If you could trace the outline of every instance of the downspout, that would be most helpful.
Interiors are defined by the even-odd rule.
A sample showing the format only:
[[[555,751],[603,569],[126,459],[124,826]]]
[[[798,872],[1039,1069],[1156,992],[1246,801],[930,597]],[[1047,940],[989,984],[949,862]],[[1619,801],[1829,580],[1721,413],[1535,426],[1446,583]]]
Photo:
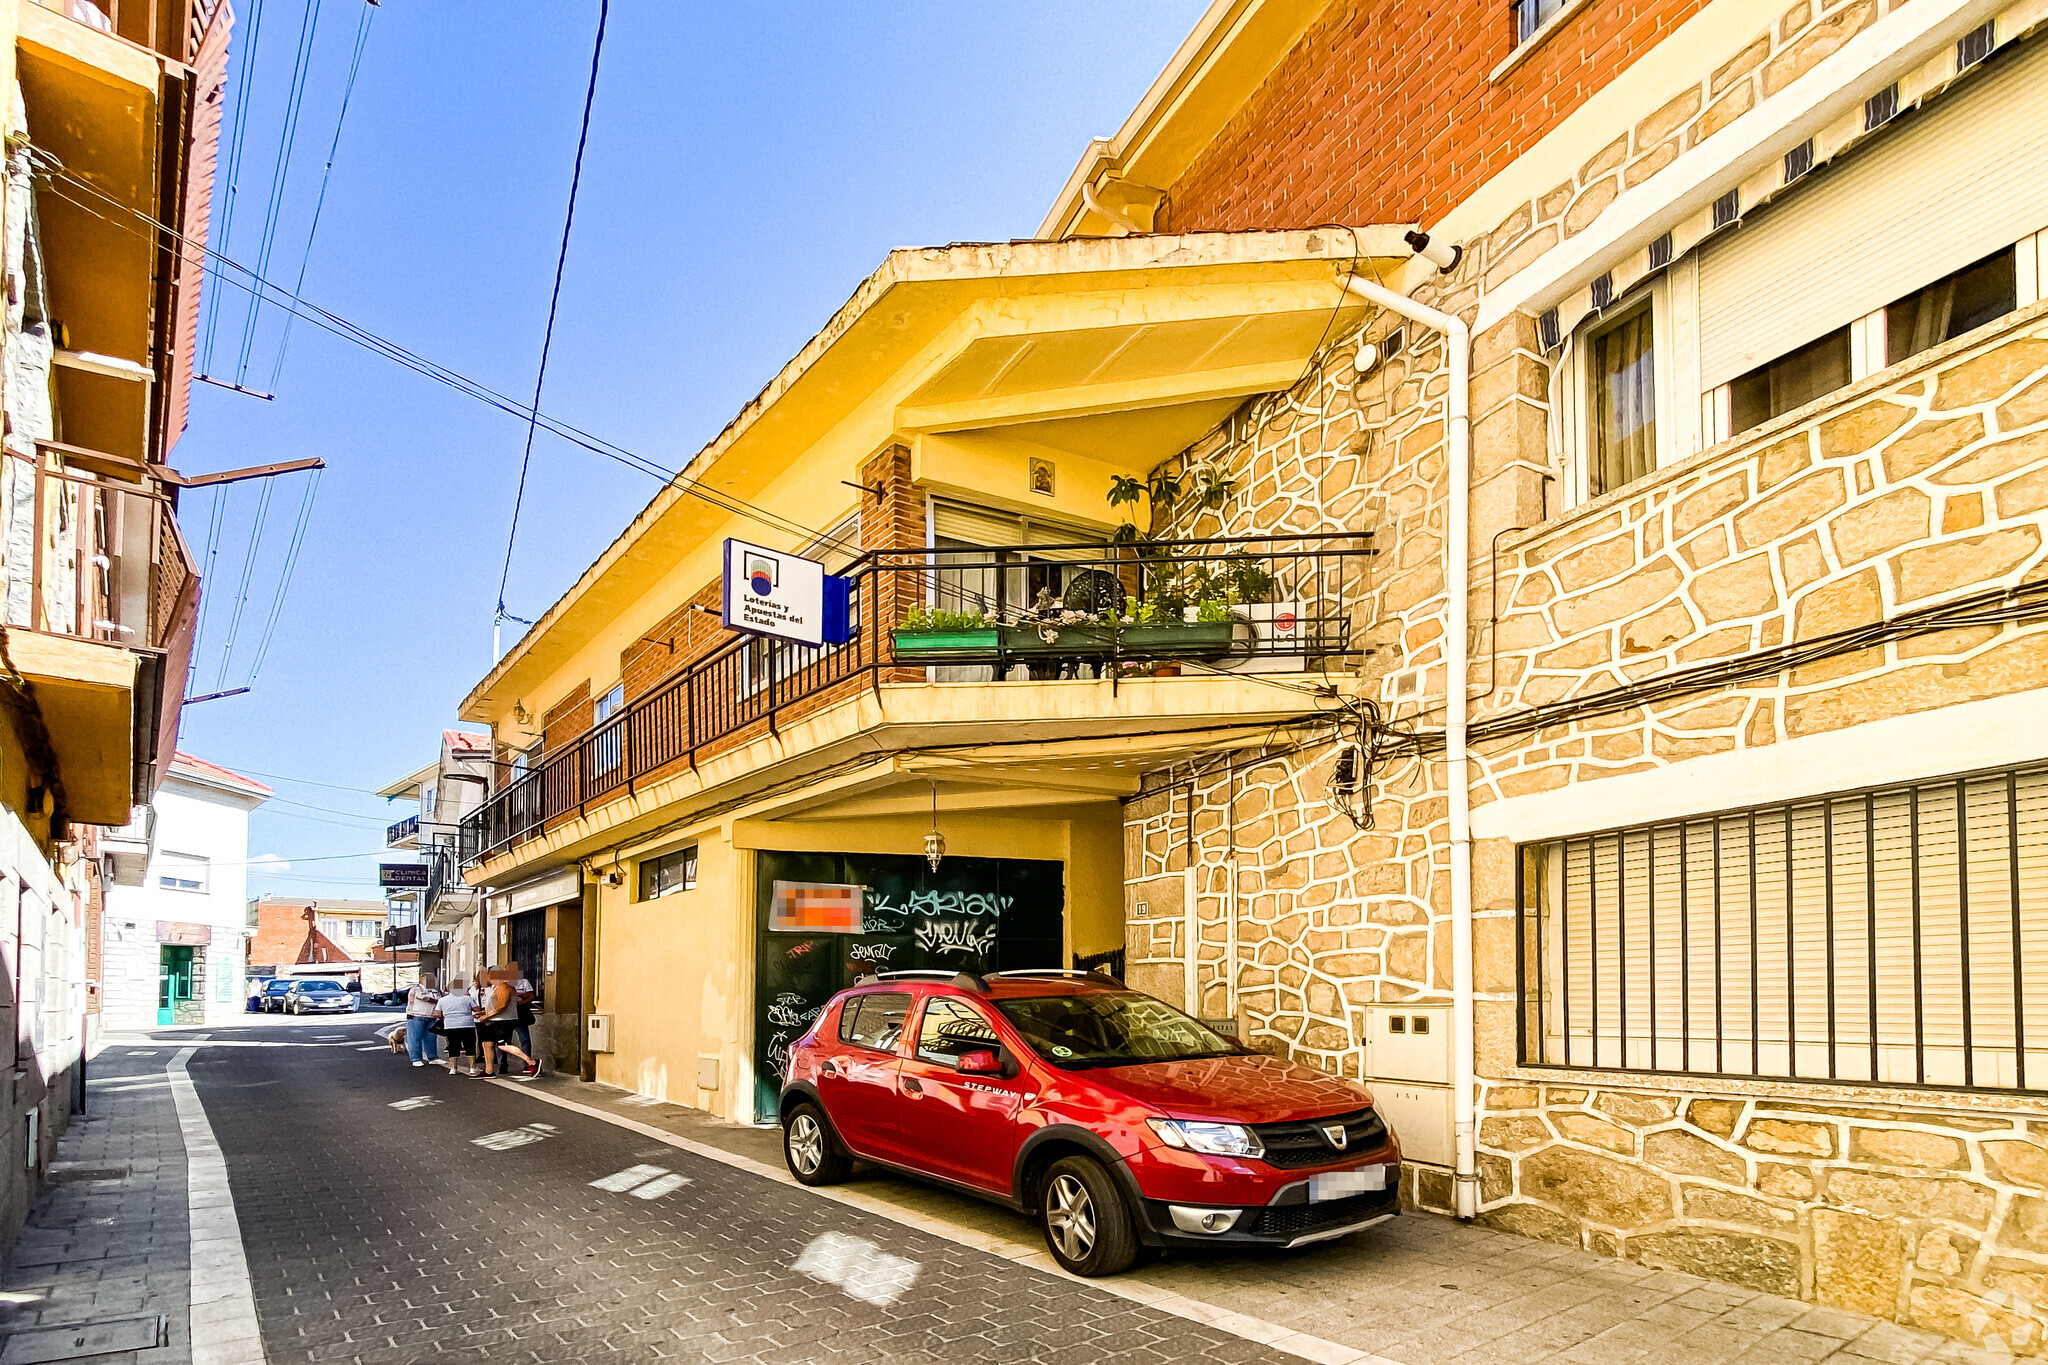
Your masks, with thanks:
[[[1084,182],[1081,188],[1082,199],[1087,208],[1110,222],[1113,226],[1123,228],[1123,233],[1114,235],[1145,235],[1145,230],[1121,211],[1102,203],[1096,195],[1092,185]]]
[[[1457,318],[1355,275],[1344,282],[1348,291],[1402,317],[1445,334],[1449,372],[1447,448],[1449,491],[1447,515],[1446,754],[1451,850],[1452,973],[1454,1001],[1452,1033],[1455,1158],[1455,1212],[1460,1219],[1470,1219],[1477,1213],[1475,1038],[1469,766],[1467,751],[1467,681],[1469,645],[1470,383],[1471,336],[1468,326]],[[1412,233],[1410,243],[1444,269],[1456,265],[1457,256],[1436,260],[1442,249],[1426,251],[1427,239]]]

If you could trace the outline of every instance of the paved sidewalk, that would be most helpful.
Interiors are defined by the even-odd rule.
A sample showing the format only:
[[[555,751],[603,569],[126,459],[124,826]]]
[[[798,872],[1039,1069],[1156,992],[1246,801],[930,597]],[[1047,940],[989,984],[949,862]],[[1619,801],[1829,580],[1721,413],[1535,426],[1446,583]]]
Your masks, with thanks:
[[[87,1113],[74,1118],[59,1143],[57,1160],[15,1246],[0,1286],[0,1340],[40,1327],[98,1323],[164,1314],[168,1319],[170,1346],[91,1358],[95,1365],[189,1365],[189,1220],[184,1150],[166,1068],[176,1046],[111,1047],[89,1063]]]
[[[1412,1211],[1389,1224],[1332,1244],[1279,1253],[1176,1255],[1098,1285],[1193,1315],[1209,1308],[1220,1325],[1273,1340],[1293,1331],[1343,1349],[1324,1358],[1368,1365],[1646,1365],[1673,1360],[1695,1365],[1791,1365],[1795,1362],[1984,1365],[2013,1358],[1854,1313],[1818,1307],[1676,1272],[1663,1271]],[[867,1207],[924,1228],[943,1226],[1022,1262],[1049,1265],[1033,1222],[996,1205],[866,1168],[843,1188]],[[778,1131],[730,1124],[690,1108],[551,1074],[520,1088],[540,1098],[555,1098],[659,1129],[752,1164],[782,1166]]]

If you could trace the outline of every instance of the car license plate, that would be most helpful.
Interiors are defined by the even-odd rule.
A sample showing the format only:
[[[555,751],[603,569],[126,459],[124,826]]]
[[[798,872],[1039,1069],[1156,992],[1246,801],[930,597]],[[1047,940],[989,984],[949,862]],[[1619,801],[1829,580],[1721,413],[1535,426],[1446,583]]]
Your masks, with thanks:
[[[1382,1192],[1386,1189],[1387,1167],[1382,1163],[1350,1170],[1327,1173],[1311,1177],[1309,1194],[1310,1202],[1321,1202],[1346,1198],[1369,1192]]]

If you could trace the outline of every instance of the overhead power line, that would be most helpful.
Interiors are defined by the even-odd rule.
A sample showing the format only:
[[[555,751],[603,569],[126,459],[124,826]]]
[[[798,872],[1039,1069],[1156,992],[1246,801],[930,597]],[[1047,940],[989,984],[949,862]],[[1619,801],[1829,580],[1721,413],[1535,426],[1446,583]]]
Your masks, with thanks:
[[[337,116],[293,292],[294,297],[302,291],[342,133],[364,52],[371,21],[378,8],[376,0],[367,0],[363,6]],[[271,394],[278,392],[280,378],[293,325],[299,315],[295,300],[286,314],[268,389]]]
[[[151,242],[160,232],[231,271],[220,280],[252,294],[263,293],[275,303],[295,303],[306,321],[405,368],[522,420],[530,420],[569,443],[666,482],[672,482],[679,492],[766,527],[815,542],[828,534],[694,480],[682,480],[677,472],[629,449],[535,409],[292,293],[211,247],[188,242],[176,228],[123,203],[64,169],[61,162],[44,148],[32,147],[46,172],[65,183],[49,187],[59,198]],[[119,211],[121,219],[64,191],[64,187],[76,189]],[[122,217],[145,225],[147,232],[123,224]]]
[[[267,271],[283,202],[283,194],[296,141],[296,133],[322,0],[311,0],[303,14],[298,46],[279,143],[258,251],[256,270],[259,275]],[[238,386],[245,384],[262,298],[255,294],[246,317],[238,358],[236,380]]]
[[[566,207],[564,223],[538,366],[524,449],[508,531],[507,546],[494,615],[494,665],[497,657],[496,636],[506,616],[505,594],[534,441],[538,426],[539,408],[558,309],[593,108],[608,17],[609,0],[600,0],[600,11],[594,40],[590,71]]]
[[[235,94],[236,110],[231,130],[219,238],[223,246],[229,245],[238,186],[239,170],[250,104],[249,93],[253,88],[263,9],[262,0],[253,0],[249,22],[249,36],[239,88]],[[209,373],[215,335],[221,311],[218,294],[208,312],[206,333],[199,366],[199,373]],[[208,273],[218,280],[220,268],[209,260]]]

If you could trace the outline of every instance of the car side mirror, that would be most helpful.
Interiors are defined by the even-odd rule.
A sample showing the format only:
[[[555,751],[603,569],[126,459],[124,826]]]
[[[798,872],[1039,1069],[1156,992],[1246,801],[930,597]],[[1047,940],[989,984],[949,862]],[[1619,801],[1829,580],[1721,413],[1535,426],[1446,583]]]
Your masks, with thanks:
[[[984,1050],[978,1050],[961,1055],[956,1062],[956,1069],[960,1074],[977,1075],[1001,1075],[1003,1068],[995,1052]]]

